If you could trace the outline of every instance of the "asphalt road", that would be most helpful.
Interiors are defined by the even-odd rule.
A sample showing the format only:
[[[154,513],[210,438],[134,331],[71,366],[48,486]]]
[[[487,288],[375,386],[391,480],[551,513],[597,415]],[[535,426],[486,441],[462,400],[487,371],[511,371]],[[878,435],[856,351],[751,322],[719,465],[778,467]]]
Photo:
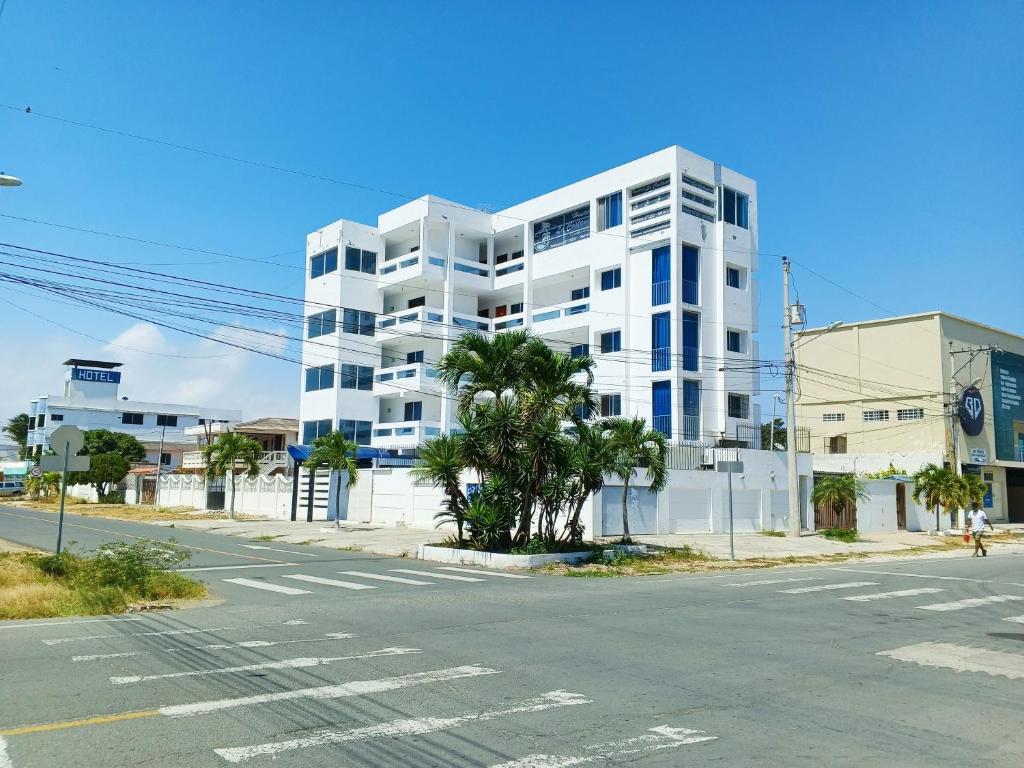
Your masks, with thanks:
[[[206,580],[222,603],[170,613],[109,619],[20,622],[0,625],[3,670],[0,703],[0,768],[55,766],[328,766],[560,768],[579,765],[690,766],[1021,766],[1024,762],[1021,710],[1024,705],[1024,558],[1011,556],[735,572],[728,575],[594,579],[533,575],[527,579],[348,552],[258,542],[107,520],[68,518],[74,538],[87,546],[122,535],[177,538],[196,552],[195,575]],[[53,515],[0,508],[0,538],[36,545],[51,544]]]

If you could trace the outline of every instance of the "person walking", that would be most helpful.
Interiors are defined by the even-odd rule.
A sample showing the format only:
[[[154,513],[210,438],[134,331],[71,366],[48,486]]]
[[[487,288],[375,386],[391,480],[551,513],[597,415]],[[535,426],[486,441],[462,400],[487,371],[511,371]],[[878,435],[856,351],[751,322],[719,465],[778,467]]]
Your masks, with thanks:
[[[987,550],[983,545],[982,540],[985,524],[989,529],[995,531],[985,512],[981,508],[979,503],[973,501],[971,511],[968,517],[971,526],[970,530],[974,541],[975,549],[972,557],[977,557],[980,549],[982,556],[987,556]]]

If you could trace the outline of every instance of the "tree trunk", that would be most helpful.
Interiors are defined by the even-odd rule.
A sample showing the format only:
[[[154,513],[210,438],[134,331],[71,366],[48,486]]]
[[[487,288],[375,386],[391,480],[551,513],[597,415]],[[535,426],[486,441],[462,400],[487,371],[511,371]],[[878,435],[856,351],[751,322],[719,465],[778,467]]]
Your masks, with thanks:
[[[563,540],[571,541],[575,541],[575,533],[578,527],[578,522],[584,505],[589,494],[582,494],[578,500],[574,510],[566,524]]]
[[[629,480],[627,477],[624,481],[623,490],[622,508],[623,528],[623,533],[621,543],[626,544],[632,544],[629,528],[627,498],[628,498]]]
[[[342,490],[342,474],[341,470],[336,470],[337,472],[338,481],[335,500],[335,527],[340,530],[340,501]]]
[[[941,530],[940,527],[939,506],[937,503],[935,506],[935,518],[936,530],[937,532]]]
[[[229,471],[227,474],[228,481],[230,482],[230,488],[229,517],[234,520],[235,485],[234,482],[234,475],[233,471]]]

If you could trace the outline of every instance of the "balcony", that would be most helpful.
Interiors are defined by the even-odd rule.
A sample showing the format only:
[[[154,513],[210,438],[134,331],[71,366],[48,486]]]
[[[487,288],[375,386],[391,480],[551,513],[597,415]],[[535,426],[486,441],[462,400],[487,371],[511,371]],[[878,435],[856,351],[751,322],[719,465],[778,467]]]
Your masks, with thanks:
[[[517,312],[519,313],[510,314],[498,317],[495,317],[491,325],[492,330],[495,332],[517,328],[524,326],[524,312]]]
[[[289,462],[289,457],[287,451],[272,451],[261,453],[258,463],[260,474],[267,477],[277,470],[287,469]],[[207,465],[202,451],[189,451],[183,453],[181,468],[188,470],[204,470]],[[235,466],[241,471],[243,467],[240,463]]]
[[[532,322],[538,333],[546,334],[589,325],[589,317],[579,317],[589,313],[590,309],[589,299],[565,302],[545,307],[533,313]]]
[[[406,392],[438,392],[440,388],[437,379],[438,374],[435,369],[423,363],[416,363],[379,369],[374,378],[373,393],[378,396],[400,396]]]
[[[400,336],[432,334],[437,336],[444,326],[444,317],[442,309],[426,307],[418,307],[413,309],[398,312],[385,316],[380,316],[377,321],[376,336],[379,341],[385,341]]]
[[[438,279],[443,279],[446,263],[445,258],[434,253],[415,250],[400,256],[390,256],[379,267],[377,273],[381,284],[386,285],[394,284],[429,274]]]
[[[431,438],[439,436],[441,432],[440,422],[432,421],[380,422],[373,430],[371,441],[372,447],[387,449],[409,449],[418,447]]]
[[[651,371],[666,371],[671,369],[671,347],[653,348],[651,354],[652,364]]]
[[[666,280],[652,283],[652,300],[651,298],[652,307],[670,303],[670,290],[671,282]]]

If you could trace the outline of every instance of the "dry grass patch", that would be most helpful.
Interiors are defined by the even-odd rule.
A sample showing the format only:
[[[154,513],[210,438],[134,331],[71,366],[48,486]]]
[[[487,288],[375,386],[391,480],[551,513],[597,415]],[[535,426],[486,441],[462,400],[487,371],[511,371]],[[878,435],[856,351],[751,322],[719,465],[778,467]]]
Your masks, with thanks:
[[[70,505],[66,504],[65,512],[86,517],[99,517],[139,522],[153,522],[187,520],[212,520],[227,519],[226,513],[199,512],[187,507],[156,507],[145,505],[107,504],[89,503],[79,499]],[[59,501],[21,501],[4,503],[46,512],[59,513]],[[242,515],[235,519],[245,519]],[[65,502],[71,502],[70,496]]]

